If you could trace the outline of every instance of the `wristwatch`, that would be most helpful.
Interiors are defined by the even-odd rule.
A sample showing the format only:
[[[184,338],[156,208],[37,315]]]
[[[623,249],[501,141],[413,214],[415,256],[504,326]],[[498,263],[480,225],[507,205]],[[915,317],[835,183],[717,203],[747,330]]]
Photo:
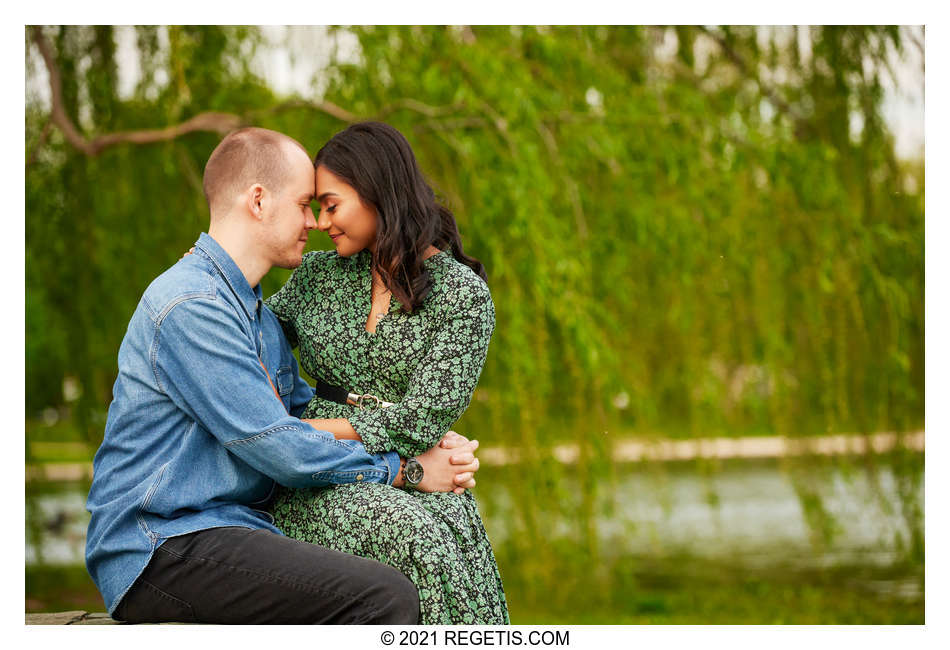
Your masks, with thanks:
[[[416,490],[424,475],[423,467],[414,456],[406,460],[403,472],[404,486],[407,489],[411,489]]]

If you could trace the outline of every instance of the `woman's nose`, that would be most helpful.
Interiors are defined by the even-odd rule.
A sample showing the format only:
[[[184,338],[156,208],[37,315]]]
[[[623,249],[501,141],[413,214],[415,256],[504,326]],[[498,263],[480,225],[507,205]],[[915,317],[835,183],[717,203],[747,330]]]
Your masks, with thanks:
[[[316,226],[319,230],[323,231],[327,231],[330,226],[330,221],[329,217],[325,211],[321,209],[318,213],[316,222]]]

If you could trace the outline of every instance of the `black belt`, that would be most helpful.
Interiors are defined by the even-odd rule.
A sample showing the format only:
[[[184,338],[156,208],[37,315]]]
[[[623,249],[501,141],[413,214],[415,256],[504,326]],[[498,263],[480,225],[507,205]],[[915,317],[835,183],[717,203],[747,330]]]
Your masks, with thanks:
[[[323,399],[341,404],[356,406],[361,410],[367,409],[371,410],[377,408],[385,408],[393,405],[393,403],[387,402],[371,394],[359,394],[348,391],[343,388],[330,384],[316,377],[315,394]]]

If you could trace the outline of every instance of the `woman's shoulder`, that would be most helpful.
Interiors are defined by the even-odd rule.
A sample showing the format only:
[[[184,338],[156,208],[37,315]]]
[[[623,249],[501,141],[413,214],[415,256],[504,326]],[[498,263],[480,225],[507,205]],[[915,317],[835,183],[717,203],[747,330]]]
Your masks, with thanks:
[[[491,302],[491,294],[487,283],[470,267],[454,258],[450,251],[443,251],[433,256],[428,260],[436,285],[441,286],[446,296],[458,300],[469,302]]]

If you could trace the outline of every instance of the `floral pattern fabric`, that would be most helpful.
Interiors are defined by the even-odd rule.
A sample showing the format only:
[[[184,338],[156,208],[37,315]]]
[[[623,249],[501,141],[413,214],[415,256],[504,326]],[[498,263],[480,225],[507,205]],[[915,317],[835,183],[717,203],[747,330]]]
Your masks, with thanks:
[[[418,455],[435,445],[467,407],[479,377],[494,324],[494,307],[486,284],[446,251],[424,261],[434,285],[420,308],[411,314],[402,313],[395,297],[373,333],[364,330],[371,308],[370,254],[365,251],[346,259],[333,252],[309,253],[284,287],[266,302],[279,318],[292,345],[299,346],[301,366],[312,376],[359,394],[369,393],[395,405],[383,409],[363,410],[314,397],[303,414],[304,418],[347,418],[362,438],[368,453],[394,450],[405,457]],[[470,490],[462,494],[410,492],[376,483],[355,483],[320,489],[279,489],[271,508],[277,526],[290,537],[384,562],[404,573],[418,587],[422,624],[502,624],[510,621],[495,557]]]

